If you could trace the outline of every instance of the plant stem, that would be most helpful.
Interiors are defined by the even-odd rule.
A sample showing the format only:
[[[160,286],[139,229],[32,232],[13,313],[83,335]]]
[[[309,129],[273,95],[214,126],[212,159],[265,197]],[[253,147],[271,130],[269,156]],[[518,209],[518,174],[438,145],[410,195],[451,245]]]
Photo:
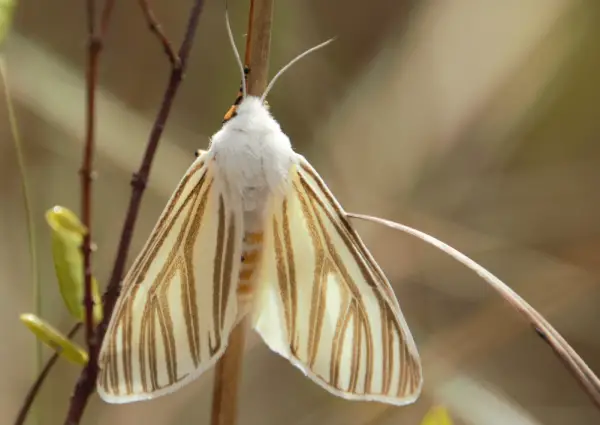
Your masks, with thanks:
[[[87,11],[86,15],[87,19],[88,43],[86,63],[86,134],[82,164],[80,172],[82,192],[81,197],[81,208],[82,222],[86,229],[83,240],[82,248],[84,269],[84,297],[83,301],[85,310],[85,336],[91,363],[95,362],[96,343],[94,333],[94,322],[93,318],[94,302],[92,294],[92,252],[91,248],[92,230],[91,226],[93,165],[95,140],[96,90],[98,75],[98,68],[99,58],[102,48],[102,40],[96,32],[95,25],[95,0],[87,0],[86,5]]]
[[[558,333],[546,319],[507,285],[483,267],[462,253],[432,236],[408,226],[391,221],[366,215],[347,213],[347,216],[376,223],[410,234],[439,249],[476,273],[498,292],[517,312],[521,313],[534,329],[551,348],[583,387],[586,392],[597,407],[600,408],[600,380],[562,336]]]
[[[115,0],[106,0],[100,21],[100,38],[103,39],[107,32],[115,2]]]
[[[224,354],[215,367],[211,420],[211,425],[233,425],[237,422],[238,390],[240,378],[243,366],[243,359],[246,335],[247,322],[244,318],[233,330],[229,336],[227,349]]]
[[[26,216],[26,225],[27,229],[31,271],[34,312],[38,317],[42,317],[42,302],[37,255],[37,250],[35,226],[31,199],[31,195],[24,156],[23,147],[9,85],[8,78],[8,71],[3,56],[0,60],[0,72],[5,94],[6,105],[7,109],[11,134],[14,142],[21,182],[24,208]],[[35,344],[35,361],[34,374],[37,375],[42,371],[42,345],[40,341],[36,339]]]
[[[162,46],[170,62],[173,67],[179,66],[178,62],[179,58],[171,42],[163,31],[162,26],[157,20],[153,11],[149,4],[148,0],[138,0],[141,7],[150,30],[158,39]]]
[[[216,365],[213,390],[213,400],[211,416],[211,425],[233,425],[237,422],[238,388],[242,370],[246,331],[248,326],[247,319],[242,319],[230,335],[228,346],[223,356]],[[251,72],[248,81],[248,94],[258,96],[262,94],[267,85],[273,9],[274,0],[252,0],[250,6],[248,25],[247,41],[245,57],[250,66]]]
[[[249,30],[253,33],[249,34],[249,44],[250,54],[248,55],[251,72],[248,81],[248,94],[256,96],[260,96],[266,88],[268,81],[269,60],[274,0],[253,0],[250,7],[253,12],[253,18]]]
[[[98,348],[101,344],[109,321],[120,290],[120,283],[122,278],[133,233],[143,193],[145,189],[153,160],[176,94],[183,78],[195,33],[204,4],[204,0],[195,0],[190,13],[183,41],[178,52],[178,60],[173,63],[167,87],[159,110],[151,131],[149,139],[140,168],[133,176],[131,183],[132,187],[132,194],[122,231],[116,258],[110,280],[103,298],[103,306],[104,316],[102,321],[96,329],[94,352],[90,352],[90,361],[83,370],[76,385],[65,421],[65,425],[74,425],[79,424],[89,397],[94,390],[98,373]]]
[[[96,108],[96,90],[98,82],[99,64],[100,55],[103,47],[103,39],[107,30],[114,4],[114,0],[107,0],[101,16],[100,33],[96,29],[96,0],[86,0],[87,41],[86,70],[86,136],[82,163],[80,174],[82,190],[81,203],[81,210],[82,222],[86,229],[82,245],[84,276],[84,296],[83,300],[85,311],[84,323],[85,329],[85,339],[87,344],[89,357],[88,363],[84,368],[75,388],[66,421],[67,424],[78,424],[88,397],[82,400],[77,396],[86,390],[77,392],[81,389],[93,390],[95,383],[95,375],[89,371],[97,368],[98,339],[95,332],[93,315],[94,309],[94,303],[92,291],[92,251],[91,247],[92,235],[92,189],[95,140]]]

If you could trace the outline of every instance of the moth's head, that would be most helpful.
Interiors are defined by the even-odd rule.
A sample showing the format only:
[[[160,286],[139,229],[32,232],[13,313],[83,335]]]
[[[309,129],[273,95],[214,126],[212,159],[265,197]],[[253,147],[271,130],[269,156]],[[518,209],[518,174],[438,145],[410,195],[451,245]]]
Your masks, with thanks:
[[[259,97],[248,95],[246,95],[237,107],[235,113],[225,125],[229,128],[246,131],[253,129],[257,130],[278,127],[278,125],[271,115],[265,102]]]
[[[240,103],[237,109],[237,116],[257,116],[265,114],[270,115],[267,108],[266,103],[260,97],[249,95],[247,95]]]

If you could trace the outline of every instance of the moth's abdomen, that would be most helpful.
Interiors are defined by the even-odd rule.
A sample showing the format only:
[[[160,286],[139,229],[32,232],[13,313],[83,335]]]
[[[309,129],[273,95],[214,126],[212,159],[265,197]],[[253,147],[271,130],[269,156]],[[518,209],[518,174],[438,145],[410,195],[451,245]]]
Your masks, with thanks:
[[[263,238],[263,232],[246,232],[244,236],[242,251],[241,266],[237,291],[238,297],[238,302],[241,304],[246,304],[251,301],[255,285],[255,278],[258,266],[259,266],[262,252]]]

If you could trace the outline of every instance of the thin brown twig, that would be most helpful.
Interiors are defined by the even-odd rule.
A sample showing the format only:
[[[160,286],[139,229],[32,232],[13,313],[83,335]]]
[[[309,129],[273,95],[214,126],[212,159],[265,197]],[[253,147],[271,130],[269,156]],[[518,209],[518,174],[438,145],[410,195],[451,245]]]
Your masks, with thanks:
[[[95,139],[96,99],[96,90],[99,68],[99,59],[102,48],[102,36],[96,31],[96,0],[87,0],[86,8],[88,40],[86,74],[86,138],[82,166],[80,171],[82,190],[81,202],[82,222],[86,229],[82,246],[84,270],[84,297],[83,302],[85,310],[84,324],[85,328],[85,337],[89,354],[88,364],[83,368],[82,377],[78,381],[75,392],[72,397],[69,412],[66,423],[75,424],[79,422],[78,409],[74,408],[78,406],[77,391],[85,381],[90,365],[97,365],[97,341],[93,318],[94,306],[92,291],[92,251],[91,247],[92,233],[91,221],[92,201],[93,159]],[[109,0],[103,12],[102,23],[103,29],[107,28],[110,19],[113,3]]]
[[[238,387],[242,371],[243,357],[246,331],[248,326],[246,319],[243,319],[233,331],[230,336],[228,346],[223,356],[219,361],[215,371],[213,391],[213,401],[211,415],[211,425],[234,425],[237,421]],[[260,96],[267,86],[273,9],[273,0],[252,0],[250,4],[246,50],[245,55],[246,64],[250,65],[252,78],[248,82],[248,94]]]
[[[81,184],[81,210],[82,222],[86,229],[82,246],[84,270],[84,296],[83,300],[85,311],[85,335],[91,362],[95,361],[94,355],[96,342],[93,316],[94,304],[92,293],[92,252],[91,248],[92,230],[91,222],[92,210],[92,183],[95,136],[96,90],[98,75],[98,64],[102,46],[102,41],[96,32],[95,15],[95,0],[87,0],[86,4],[87,10],[87,20],[88,42],[86,70],[86,131],[82,165],[80,170]]]
[[[94,353],[90,352],[90,361],[83,370],[76,385],[65,421],[65,425],[75,425],[79,423],[91,394],[94,390],[98,373],[98,366],[97,362],[98,350],[103,338],[120,290],[120,284],[123,274],[143,193],[145,189],[153,160],[176,94],[183,78],[195,34],[204,4],[204,0],[195,0],[191,9],[184,37],[178,53],[178,60],[172,66],[170,75],[160,108],[152,128],[140,168],[134,175],[131,182],[132,188],[132,193],[121,235],[112,274],[103,298],[103,319],[96,330],[96,338],[97,344],[94,348]]]
[[[551,324],[538,312],[507,285],[480,265],[462,253],[432,236],[408,226],[384,219],[361,214],[347,213],[347,216],[379,224],[410,234],[439,249],[476,273],[495,289],[517,312],[521,313],[534,329],[551,348],[554,352],[582,386],[595,405],[600,409],[600,380],[577,353]]]
[[[179,66],[178,62],[179,58],[171,42],[164,32],[161,25],[156,18],[154,12],[151,7],[148,0],[138,0],[147,22],[150,30],[158,39],[162,46],[172,66],[175,67]]]
[[[115,0],[106,0],[104,8],[102,14],[100,22],[100,31],[99,35],[102,40],[105,36],[106,35],[112,14],[114,8]]]
[[[29,390],[19,411],[16,419],[13,425],[23,425],[35,399],[51,370],[61,355],[55,352],[46,363],[32,386]],[[67,339],[72,339],[82,326],[81,322],[74,325],[67,335]]]

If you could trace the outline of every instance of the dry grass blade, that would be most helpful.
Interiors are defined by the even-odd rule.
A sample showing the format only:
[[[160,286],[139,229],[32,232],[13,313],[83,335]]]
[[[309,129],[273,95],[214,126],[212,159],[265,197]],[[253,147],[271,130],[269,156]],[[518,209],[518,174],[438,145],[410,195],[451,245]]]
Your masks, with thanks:
[[[528,320],[535,330],[552,349],[580,383],[596,406],[600,409],[600,380],[562,336],[552,326],[546,319],[507,285],[480,265],[462,253],[432,236],[408,226],[384,219],[361,214],[347,213],[347,216],[379,224],[410,234],[439,249],[475,272],[495,289],[513,308],[519,312]]]
[[[17,162],[20,176],[28,240],[32,280],[32,291],[33,295],[34,311],[36,315],[42,316],[42,303],[37,255],[37,248],[35,224],[33,213],[31,190],[27,173],[22,141],[20,134],[8,78],[8,70],[4,58],[0,57],[0,77],[3,86],[10,129],[14,144],[17,158]],[[36,341],[35,346],[35,365],[34,374],[43,373],[42,362],[42,346],[40,341]]]

